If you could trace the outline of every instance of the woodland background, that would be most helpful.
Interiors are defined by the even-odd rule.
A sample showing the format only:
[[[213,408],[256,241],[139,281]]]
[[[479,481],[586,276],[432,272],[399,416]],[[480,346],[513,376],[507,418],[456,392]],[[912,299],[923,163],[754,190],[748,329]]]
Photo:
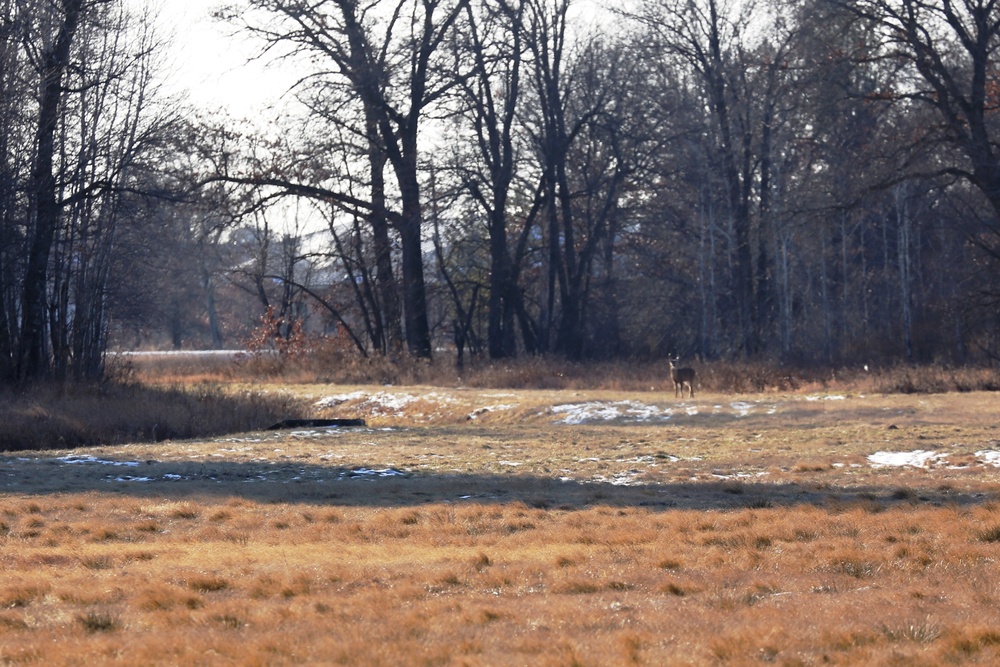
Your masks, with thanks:
[[[295,348],[331,346],[346,356],[429,357],[452,351],[493,359],[546,354],[570,360],[681,357],[808,365],[906,363],[991,364],[1000,354],[1000,160],[998,156],[1000,9],[993,0],[642,0],[604,5],[568,0],[250,0],[217,8],[216,17],[291,72],[286,105],[271,118],[235,119],[164,94],[166,44],[148,6],[121,0],[0,0],[0,382],[103,377],[108,349]]]

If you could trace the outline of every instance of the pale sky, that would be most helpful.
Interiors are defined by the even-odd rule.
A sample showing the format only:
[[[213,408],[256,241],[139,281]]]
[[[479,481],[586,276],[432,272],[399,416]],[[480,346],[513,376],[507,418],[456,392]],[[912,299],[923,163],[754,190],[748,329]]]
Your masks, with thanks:
[[[246,42],[230,35],[232,27],[211,19],[211,10],[218,4],[217,0],[143,0],[159,6],[160,22],[165,34],[172,37],[172,45],[167,74],[168,88],[171,92],[187,91],[190,100],[195,106],[208,109],[226,107],[235,116],[253,118],[281,97],[293,79],[289,72],[282,73],[262,62],[247,62],[255,53],[254,48]]]
[[[159,7],[161,25],[167,35],[173,34],[172,66],[169,88],[171,92],[186,89],[195,106],[209,109],[224,106],[235,116],[256,119],[261,118],[261,111],[276,103],[297,78],[295,72],[258,61],[248,63],[256,53],[255,46],[232,34],[233,27],[211,19],[211,9],[223,4],[225,0],[128,0],[136,3]],[[585,25],[602,21],[608,15],[597,0],[576,0],[574,8],[580,22]]]

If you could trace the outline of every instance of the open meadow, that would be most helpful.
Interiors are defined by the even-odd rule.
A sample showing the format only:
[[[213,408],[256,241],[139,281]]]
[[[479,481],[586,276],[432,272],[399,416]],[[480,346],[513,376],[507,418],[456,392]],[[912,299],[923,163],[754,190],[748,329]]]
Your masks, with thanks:
[[[998,664],[1000,656],[1000,395],[990,392],[898,394],[798,390],[737,394],[711,391],[681,400],[663,386],[644,391],[297,385],[259,385],[323,418],[365,418],[367,427],[252,430],[211,437],[0,453],[0,663],[43,665],[707,665],[899,665]]]

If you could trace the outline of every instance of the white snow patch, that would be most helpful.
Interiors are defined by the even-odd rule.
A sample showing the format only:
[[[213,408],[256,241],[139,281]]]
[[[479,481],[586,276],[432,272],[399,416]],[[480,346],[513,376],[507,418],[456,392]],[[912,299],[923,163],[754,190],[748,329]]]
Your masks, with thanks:
[[[596,476],[591,479],[591,482],[608,484],[616,486],[631,486],[638,485],[641,471],[632,470],[615,473],[610,476]]]
[[[906,466],[917,467],[927,467],[946,458],[946,454],[928,450],[916,450],[908,452],[890,452],[886,451],[876,452],[866,457],[873,467],[902,467]]]
[[[328,396],[321,399],[314,404],[317,408],[333,407],[349,401],[364,398],[367,394],[361,391],[357,391],[349,394],[343,394]]]
[[[754,407],[752,404],[744,402],[734,402],[729,405],[737,414],[739,416],[743,417],[748,416],[752,412]]]
[[[405,476],[406,473],[391,468],[381,469],[375,469],[359,468],[349,471],[347,474],[352,477],[382,477]]]
[[[614,402],[594,401],[586,403],[557,405],[552,407],[552,412],[566,415],[558,422],[568,424],[581,424],[593,421],[610,421],[616,419],[623,418],[629,421],[648,421],[656,418],[666,420],[673,414],[669,408],[663,408],[634,401],[620,401]]]
[[[467,414],[467,419],[471,420],[475,420],[481,415],[491,412],[511,410],[518,406],[514,404],[497,404],[499,405],[486,406],[480,407]]]
[[[980,450],[975,453],[976,458],[985,464],[995,467],[1000,467],[1000,451],[994,450]]]
[[[355,407],[361,410],[366,410],[372,414],[377,415],[403,416],[404,409],[411,404],[421,400],[443,404],[455,403],[456,399],[451,396],[434,392],[421,396],[405,393],[399,393],[379,392],[371,394],[361,391],[351,393],[327,396],[313,404],[319,409],[337,406],[350,401],[359,401]]]
[[[107,465],[119,467],[136,467],[141,464],[136,461],[114,461],[102,459],[87,455],[69,455],[67,456],[58,458],[57,460],[67,464],[88,464]]]
[[[767,471],[759,471],[754,473],[746,472],[738,472],[729,474],[715,471],[710,474],[714,478],[722,480],[742,479],[746,479],[758,477],[763,477],[769,474]]]

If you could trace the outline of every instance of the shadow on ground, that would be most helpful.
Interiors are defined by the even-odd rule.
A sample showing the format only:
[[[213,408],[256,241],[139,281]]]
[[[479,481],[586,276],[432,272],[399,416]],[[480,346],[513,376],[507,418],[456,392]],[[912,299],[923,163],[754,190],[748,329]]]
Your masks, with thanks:
[[[432,503],[521,503],[538,508],[575,509],[595,505],[657,509],[720,510],[808,505],[832,508],[860,505],[875,511],[895,506],[934,505],[973,505],[1000,500],[1000,488],[961,489],[941,485],[925,489],[902,486],[839,486],[806,482],[770,483],[755,481],[695,481],[629,485],[522,474],[430,473],[293,463],[120,460],[79,455],[57,458],[36,458],[8,455],[0,457],[0,493],[28,495],[95,492],[143,498],[191,499],[239,497],[258,502],[300,503],[336,506],[400,507]]]

